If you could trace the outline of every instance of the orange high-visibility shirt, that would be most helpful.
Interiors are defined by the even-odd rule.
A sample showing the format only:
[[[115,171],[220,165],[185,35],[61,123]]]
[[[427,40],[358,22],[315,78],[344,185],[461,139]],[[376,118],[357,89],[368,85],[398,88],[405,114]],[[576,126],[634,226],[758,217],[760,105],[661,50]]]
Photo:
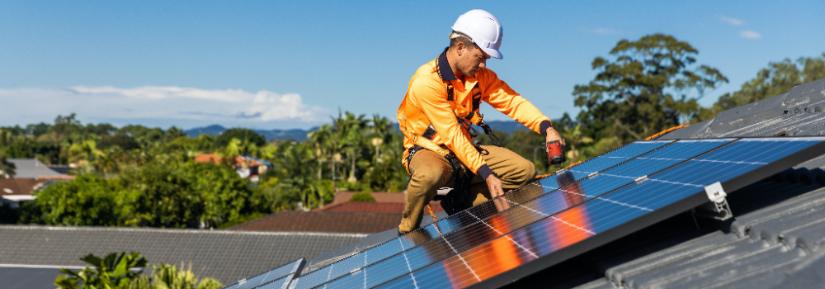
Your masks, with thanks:
[[[397,114],[400,129],[404,135],[405,159],[410,147],[414,146],[416,137],[422,137],[431,124],[435,132],[432,140],[435,144],[445,146],[469,169],[484,178],[492,172],[483,160],[479,151],[474,147],[470,134],[458,122],[457,117],[465,117],[472,114],[478,114],[478,106],[473,112],[473,97],[477,98],[537,133],[544,134],[551,120],[532,104],[512,89],[491,70],[486,68],[479,68],[474,77],[465,77],[463,82],[455,77],[448,63],[445,50],[439,57],[420,66],[410,79],[407,92],[398,109]],[[448,100],[448,81],[453,87],[453,100]]]

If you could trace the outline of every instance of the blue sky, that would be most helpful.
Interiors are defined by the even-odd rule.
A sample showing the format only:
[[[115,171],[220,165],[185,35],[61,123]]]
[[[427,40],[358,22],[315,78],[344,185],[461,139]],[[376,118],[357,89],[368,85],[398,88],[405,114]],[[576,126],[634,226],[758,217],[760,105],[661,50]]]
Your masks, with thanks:
[[[0,126],[52,121],[56,115],[76,112],[82,122],[106,122],[122,125],[131,123],[165,127],[173,125],[185,128],[214,124],[260,128],[308,128],[327,121],[340,109],[369,115],[380,114],[393,119],[412,72],[421,64],[435,57],[446,44],[450,26],[457,16],[472,8],[484,8],[497,16],[504,26],[503,59],[487,62],[507,82],[551,117],[577,112],[571,95],[574,85],[588,83],[594,74],[589,65],[594,57],[606,55],[617,41],[659,32],[671,34],[699,49],[698,62],[719,68],[730,79],[730,83],[707,93],[700,103],[709,104],[725,92],[733,91],[770,62],[825,53],[825,1],[804,1],[388,1],[0,1]],[[505,119],[503,115],[485,108],[487,119]]]

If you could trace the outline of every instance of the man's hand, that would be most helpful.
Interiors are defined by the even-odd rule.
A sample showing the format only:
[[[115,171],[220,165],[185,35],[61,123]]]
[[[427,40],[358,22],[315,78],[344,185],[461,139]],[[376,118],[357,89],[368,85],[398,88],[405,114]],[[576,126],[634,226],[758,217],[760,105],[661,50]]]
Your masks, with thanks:
[[[504,195],[504,190],[503,192],[501,180],[497,178],[494,174],[490,174],[485,180],[488,189],[492,197],[495,198]]]
[[[551,126],[546,129],[546,142],[548,143],[556,141],[559,141],[562,146],[565,146],[565,141],[561,136],[557,130],[556,130]]]
[[[506,210],[510,208],[510,204],[509,204],[507,199],[505,198],[494,198],[492,201],[496,208],[499,212]]]

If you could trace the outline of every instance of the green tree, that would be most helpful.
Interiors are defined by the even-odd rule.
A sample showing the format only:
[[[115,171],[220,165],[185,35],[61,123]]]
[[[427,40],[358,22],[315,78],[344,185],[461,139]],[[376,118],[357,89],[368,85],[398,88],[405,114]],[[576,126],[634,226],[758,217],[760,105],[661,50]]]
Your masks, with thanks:
[[[119,226],[185,227],[195,228],[218,227],[226,223],[237,222],[256,212],[266,211],[268,205],[254,195],[247,182],[239,177],[230,167],[190,162],[179,164],[153,161],[144,166],[130,168],[114,177],[108,179],[92,173],[82,174],[73,180],[53,184],[40,191],[37,198],[23,207],[21,221],[33,223],[69,225]]]
[[[339,116],[333,120],[334,137],[338,140],[339,147],[343,151],[346,160],[351,164],[347,172],[348,177],[347,180],[350,183],[356,183],[358,180],[356,165],[361,158],[364,152],[367,150],[365,136],[367,132],[368,121],[364,115],[359,115],[349,112],[345,112],[343,116],[339,113]]]
[[[350,200],[350,201],[355,202],[375,202],[375,199],[371,193],[367,192],[358,192],[360,193],[353,194]]]
[[[325,202],[331,200],[333,196],[332,184],[330,182],[316,179],[314,173],[314,154],[312,146],[307,143],[286,142],[282,144],[278,154],[273,163],[274,168],[272,174],[278,178],[277,195],[278,201],[288,203],[301,202],[305,208],[314,208],[322,206]]]
[[[99,143],[99,147],[102,149],[108,149],[112,147],[118,147],[124,150],[132,150],[140,148],[140,144],[136,141],[134,137],[124,133],[115,133],[114,135],[102,137]]]
[[[253,130],[249,129],[241,128],[232,128],[225,131],[219,135],[216,139],[216,144],[219,146],[225,146],[233,139],[237,139],[244,143],[248,143],[253,144],[259,147],[266,144],[266,139],[262,136]]]
[[[755,77],[743,84],[738,91],[721,95],[713,107],[714,112],[718,112],[773,96],[788,92],[794,86],[803,83],[825,78],[825,53],[817,57],[804,57],[800,58],[795,61],[788,59],[778,62],[770,62],[767,67],[758,71]]]
[[[223,287],[222,283],[212,278],[205,278],[198,280],[198,277],[191,271],[191,265],[187,268],[177,268],[175,265],[167,264],[152,265],[152,277],[144,275],[132,281],[127,289],[219,289]]]
[[[308,141],[313,147],[315,151],[314,152],[317,163],[317,179],[323,179],[323,168],[324,162],[329,162],[330,170],[330,178],[334,179],[335,164],[333,161],[333,155],[336,149],[334,136],[332,127],[328,124],[324,124],[317,129],[308,133]]]
[[[239,177],[235,171],[228,167],[209,164],[188,163],[181,168],[185,178],[191,180],[191,193],[200,195],[200,199],[203,207],[203,212],[199,217],[200,227],[207,228],[216,228],[228,223],[236,223],[241,220],[247,215],[260,210],[260,200],[255,199],[247,181]]]
[[[86,172],[90,172],[95,169],[95,165],[105,157],[103,151],[98,149],[96,141],[92,139],[88,139],[80,142],[74,143],[69,146],[67,158],[70,163],[76,164],[81,171]]]
[[[122,217],[118,211],[120,203],[118,193],[121,189],[116,182],[112,182],[92,174],[83,174],[70,181],[59,182],[51,185],[38,192],[35,200],[25,205],[21,216],[21,222],[40,223],[54,225],[93,226],[110,226],[117,225]]]
[[[575,105],[582,109],[577,118],[588,136],[598,139],[612,136],[616,136],[623,142],[639,139],[664,129],[696,118],[702,110],[697,101],[708,89],[713,89],[721,83],[727,82],[727,78],[717,69],[706,65],[696,65],[697,50],[688,43],[664,34],[654,34],[641,37],[636,41],[620,40],[610,52],[610,58],[597,57],[593,60],[592,67],[597,73],[593,80],[585,85],[577,85],[574,89]]]
[[[15,174],[15,167],[13,163],[8,162],[5,152],[1,149],[0,150],[0,178],[9,178],[14,176]]]
[[[59,270],[64,274],[58,276],[54,284],[60,289],[78,289],[82,288],[97,289],[105,289],[126,288],[135,278],[141,274],[144,267],[146,266],[147,260],[137,252],[133,252],[127,253],[124,252],[120,253],[111,253],[102,258],[90,254],[80,259],[92,266],[78,271],[63,269]]]
[[[25,131],[27,135],[30,135],[34,137],[38,137],[47,133],[48,133],[51,128],[52,127],[48,124],[43,122],[35,124],[30,124],[25,127]]]
[[[62,274],[57,277],[55,284],[58,289],[78,289],[82,288],[93,289],[218,289],[223,286],[218,280],[208,277],[200,279],[192,272],[191,265],[187,268],[181,268],[168,264],[157,264],[152,266],[152,276],[142,275],[148,260],[136,252],[109,253],[103,258],[90,254],[80,259],[90,265],[78,271],[66,269],[61,269]]]
[[[406,172],[400,162],[403,152],[403,135],[397,131],[389,132],[385,137],[386,141],[381,146],[381,153],[376,155],[365,167],[365,171],[361,183],[367,186],[372,190],[377,191],[402,191],[406,183],[407,177]]]
[[[158,227],[218,227],[227,222],[232,222],[253,211],[250,190],[246,182],[242,179],[229,167],[210,164],[199,164],[191,162],[176,164],[153,162],[141,168],[123,173],[121,178],[127,191],[123,193],[126,199],[120,207],[121,215],[129,218],[123,221],[128,225],[140,225]]]

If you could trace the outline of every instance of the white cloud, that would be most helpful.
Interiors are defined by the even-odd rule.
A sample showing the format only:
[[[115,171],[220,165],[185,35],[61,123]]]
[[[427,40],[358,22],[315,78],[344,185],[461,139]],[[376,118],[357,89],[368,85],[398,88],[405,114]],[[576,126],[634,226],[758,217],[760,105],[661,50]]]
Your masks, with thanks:
[[[133,88],[120,88],[109,86],[92,87],[82,86],[76,86],[71,88],[72,91],[82,94],[111,94],[140,99],[150,99],[154,100],[174,98],[186,98],[213,101],[230,102],[242,102],[247,97],[249,93],[242,90],[233,89],[217,90],[209,90],[185,87],[167,86],[148,86]]]
[[[739,27],[743,26],[747,23],[743,20],[738,18],[725,16],[720,16],[719,19],[724,23],[730,26]],[[741,38],[752,40],[758,40],[762,38],[761,33],[748,29],[738,31]]]
[[[301,96],[293,93],[280,95],[269,91],[259,91],[255,96],[252,102],[252,106],[247,109],[245,115],[259,118],[264,121],[274,121],[288,119],[292,119],[313,120],[318,112],[317,108],[308,108],[302,104]]]
[[[618,35],[622,33],[618,30],[613,28],[605,27],[595,27],[593,28],[583,28],[583,30],[589,33],[602,36],[611,35]]]
[[[758,32],[751,30],[744,30],[740,32],[740,36],[743,38],[753,40],[758,40],[762,38],[762,35]]]
[[[282,94],[266,90],[255,92],[238,89],[206,89],[171,86],[147,86],[131,88],[123,88],[111,86],[75,86],[65,89],[21,88],[0,89],[0,125],[50,122],[58,115],[76,113],[80,119],[90,122],[112,122],[117,124],[136,123],[166,123],[170,125],[187,126],[217,123],[221,124],[254,127],[262,127],[281,122],[296,125],[303,123],[316,123],[325,119],[328,113],[326,109],[304,104],[301,95],[293,93]]]
[[[720,19],[722,22],[732,26],[741,26],[745,24],[745,22],[744,20],[732,17],[721,16]]]

